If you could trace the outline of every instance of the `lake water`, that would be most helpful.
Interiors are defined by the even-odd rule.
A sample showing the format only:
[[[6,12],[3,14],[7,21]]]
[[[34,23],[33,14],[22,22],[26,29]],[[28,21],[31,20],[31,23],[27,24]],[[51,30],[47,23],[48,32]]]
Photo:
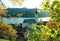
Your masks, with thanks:
[[[35,19],[33,18],[19,18],[13,17],[15,18],[0,18],[0,20],[2,20],[7,24],[11,24],[20,23],[24,23],[22,22],[26,19]],[[42,21],[49,21],[50,18],[48,17],[44,17],[40,18],[38,18],[38,21],[40,21],[40,19],[42,19]]]

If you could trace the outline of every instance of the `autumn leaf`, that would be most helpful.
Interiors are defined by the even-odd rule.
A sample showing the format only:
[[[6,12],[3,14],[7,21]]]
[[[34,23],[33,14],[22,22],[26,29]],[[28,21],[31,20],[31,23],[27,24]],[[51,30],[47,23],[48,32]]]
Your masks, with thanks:
[[[23,0],[10,0],[10,3],[11,1],[13,5],[16,5],[21,6],[23,4],[21,3],[25,1]]]
[[[37,12],[42,12],[42,10],[37,10]]]
[[[0,14],[6,15],[5,14],[9,11],[5,10],[1,10],[0,8]]]
[[[17,14],[18,17],[21,17],[22,16],[22,12],[21,14]]]

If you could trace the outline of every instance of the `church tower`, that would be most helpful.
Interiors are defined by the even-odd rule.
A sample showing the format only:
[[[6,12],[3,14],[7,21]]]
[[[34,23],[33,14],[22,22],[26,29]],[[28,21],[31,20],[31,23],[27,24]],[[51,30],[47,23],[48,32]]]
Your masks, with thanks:
[[[35,15],[35,20],[37,24],[38,21],[38,16],[37,7],[35,11],[36,12]]]

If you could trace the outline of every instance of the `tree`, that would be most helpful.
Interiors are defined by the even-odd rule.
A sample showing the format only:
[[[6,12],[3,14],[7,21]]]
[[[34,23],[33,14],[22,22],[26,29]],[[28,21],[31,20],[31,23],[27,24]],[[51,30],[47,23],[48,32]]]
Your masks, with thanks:
[[[50,4],[51,2],[46,0],[46,3],[45,1],[43,5],[44,9],[44,10],[48,10],[50,13],[51,19],[54,19],[58,21],[59,23],[60,21],[60,1],[58,0],[53,0],[52,4]]]
[[[1,1],[3,0],[0,0],[0,17],[2,17],[3,15],[3,17],[7,15],[6,12],[7,14],[8,10],[6,10],[6,5]],[[25,1],[23,0],[10,0],[8,1],[12,2],[13,5],[17,5],[21,6],[23,4],[21,3]],[[19,15],[18,14],[18,16],[19,16]]]
[[[5,10],[6,7],[1,0],[0,1],[0,15],[5,15],[7,11],[8,10]]]
[[[9,37],[11,41],[15,41],[14,40],[17,36],[15,31],[12,26],[13,25],[8,25],[6,24],[2,21],[0,21],[0,33],[4,34],[4,35],[8,36],[8,39]]]
[[[0,9],[4,9],[6,7],[1,0],[0,1]]]

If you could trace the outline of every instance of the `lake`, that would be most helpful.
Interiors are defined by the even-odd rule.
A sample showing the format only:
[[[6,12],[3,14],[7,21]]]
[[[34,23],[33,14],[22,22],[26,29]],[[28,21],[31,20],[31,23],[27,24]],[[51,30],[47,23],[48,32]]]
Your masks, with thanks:
[[[2,20],[7,24],[12,24],[19,23],[17,24],[22,23],[24,23],[22,22],[26,19],[35,19],[33,18],[20,18],[14,17],[12,18],[0,18],[0,20]],[[49,21],[50,18],[48,17],[42,17],[37,19],[39,20],[38,21],[40,21],[41,18],[43,20],[41,21]]]

